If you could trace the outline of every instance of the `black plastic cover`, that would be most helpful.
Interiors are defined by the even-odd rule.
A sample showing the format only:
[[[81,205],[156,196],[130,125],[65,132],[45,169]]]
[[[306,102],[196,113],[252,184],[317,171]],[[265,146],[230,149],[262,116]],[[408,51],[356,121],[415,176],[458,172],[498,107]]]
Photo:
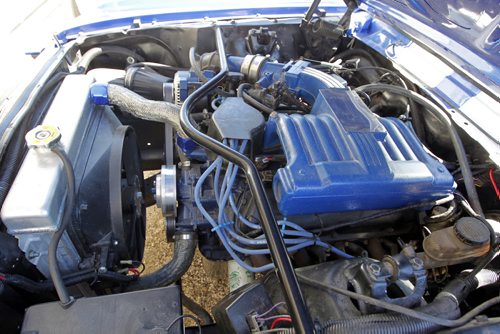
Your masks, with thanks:
[[[29,308],[26,313],[21,333],[25,334],[64,333],[82,334],[93,333],[164,333],[170,325],[181,313],[180,287],[176,286],[170,286],[161,288],[111,295],[79,299],[67,309],[63,309],[58,302],[54,302],[36,305]],[[182,333],[182,321],[177,321],[167,333]]]

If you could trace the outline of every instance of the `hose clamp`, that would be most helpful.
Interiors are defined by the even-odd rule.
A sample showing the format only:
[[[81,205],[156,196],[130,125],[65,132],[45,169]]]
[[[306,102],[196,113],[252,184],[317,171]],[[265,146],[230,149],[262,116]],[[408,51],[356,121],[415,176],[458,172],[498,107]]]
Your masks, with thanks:
[[[191,240],[195,239],[195,233],[191,232],[180,232],[175,234],[174,238],[176,241],[181,240]]]
[[[250,82],[255,82],[259,80],[260,69],[264,63],[268,61],[267,57],[259,55],[248,55],[244,57],[241,67],[241,73],[245,75]]]

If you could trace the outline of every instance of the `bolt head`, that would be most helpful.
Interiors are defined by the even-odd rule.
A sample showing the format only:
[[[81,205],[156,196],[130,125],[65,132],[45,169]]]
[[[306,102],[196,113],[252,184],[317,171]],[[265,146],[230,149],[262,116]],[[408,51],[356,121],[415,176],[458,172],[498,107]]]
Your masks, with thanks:
[[[422,259],[416,257],[411,259],[410,258],[410,263],[412,264],[414,268],[419,269],[421,269],[422,268],[424,264]]]
[[[36,258],[40,256],[40,253],[37,252],[33,250],[30,250],[28,253],[28,259],[32,259]]]
[[[368,267],[368,268],[372,274],[378,275],[380,273],[381,269],[380,265],[379,265],[376,263],[370,263]]]

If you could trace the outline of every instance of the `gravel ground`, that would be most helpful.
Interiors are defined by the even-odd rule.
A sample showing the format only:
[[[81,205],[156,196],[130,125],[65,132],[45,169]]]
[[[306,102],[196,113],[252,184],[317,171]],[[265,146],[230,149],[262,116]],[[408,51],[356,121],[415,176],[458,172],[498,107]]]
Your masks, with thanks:
[[[194,260],[188,272],[184,276],[182,280],[182,291],[210,312],[212,307],[229,292],[226,267],[219,264],[215,265],[208,265],[197,249]],[[173,244],[166,242],[165,233],[165,228],[160,210],[156,206],[147,207],[147,220],[146,243],[143,261],[146,266],[145,274],[152,272],[159,268],[170,260],[173,249]],[[194,325],[189,318],[185,325]],[[145,176],[147,177],[154,174],[148,172]],[[190,313],[186,308],[183,313]],[[207,271],[213,272],[208,276]]]

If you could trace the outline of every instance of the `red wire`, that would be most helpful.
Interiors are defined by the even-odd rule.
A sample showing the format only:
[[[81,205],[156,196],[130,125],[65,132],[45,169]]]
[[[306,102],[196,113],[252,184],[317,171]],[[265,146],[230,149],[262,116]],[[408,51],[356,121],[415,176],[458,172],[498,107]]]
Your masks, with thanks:
[[[140,272],[135,268],[128,268],[128,271],[133,273],[135,276],[140,276]]]
[[[500,190],[497,185],[495,181],[493,173],[495,173],[494,172],[493,168],[490,168],[489,174],[490,180],[493,186],[495,191],[498,198],[499,200],[500,198]]]
[[[274,319],[274,321],[272,323],[270,328],[273,329],[274,329],[277,324],[282,321],[290,322],[290,323],[292,322],[291,318],[287,317],[281,317]]]

